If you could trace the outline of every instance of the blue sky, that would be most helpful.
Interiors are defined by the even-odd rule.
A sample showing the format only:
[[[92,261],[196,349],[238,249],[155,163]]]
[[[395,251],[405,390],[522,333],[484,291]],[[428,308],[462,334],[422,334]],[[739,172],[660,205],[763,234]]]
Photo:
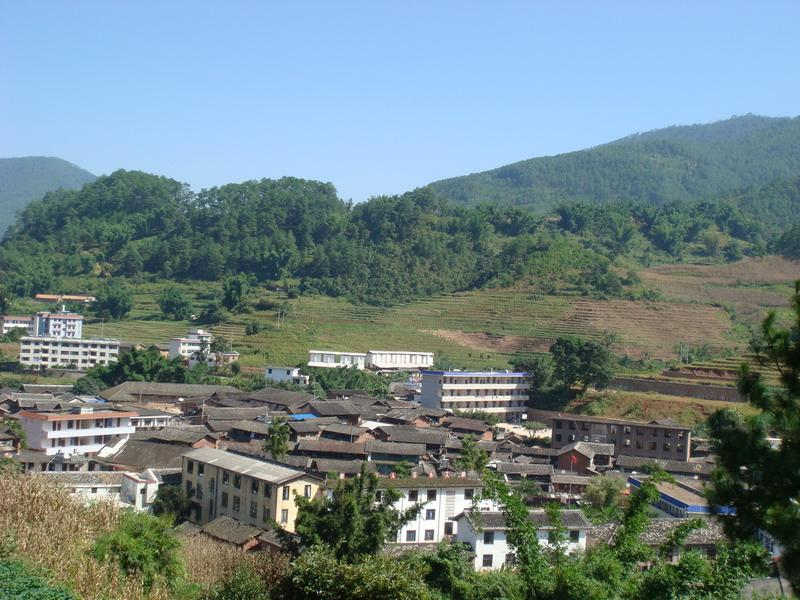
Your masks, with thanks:
[[[198,188],[255,178],[290,175],[334,182],[342,197],[359,201],[378,194],[399,193],[438,179],[483,170],[525,158],[580,149],[632,133],[675,124],[706,122],[748,112],[782,117],[800,115],[800,2],[471,2],[467,1],[341,2],[89,2],[0,2],[0,156],[50,155],[65,158],[99,175],[124,167],[167,175]]]

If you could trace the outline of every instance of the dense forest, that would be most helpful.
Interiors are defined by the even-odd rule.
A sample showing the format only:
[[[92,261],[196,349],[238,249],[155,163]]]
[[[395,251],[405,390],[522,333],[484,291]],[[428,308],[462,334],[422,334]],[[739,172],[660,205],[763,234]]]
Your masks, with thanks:
[[[62,159],[51,157],[23,157],[19,158],[0,158],[0,236],[13,221],[16,211],[23,209],[29,202],[43,197],[45,193],[61,188],[68,189],[78,189],[95,179],[94,175]]]
[[[658,205],[674,201],[690,201],[733,193],[735,190],[761,187],[778,178],[795,178],[800,171],[800,118],[771,118],[748,115],[710,124],[673,127],[626,137],[611,143],[580,151],[522,161],[484,172],[439,181],[430,185],[437,195],[463,205],[474,205],[485,202],[524,207],[539,213],[549,212],[566,199],[601,203],[622,200],[642,201]]]
[[[0,270],[6,288],[20,296],[58,288],[60,276],[151,276],[176,280],[217,280],[226,275],[245,273],[259,281],[288,282],[300,293],[320,293],[375,304],[392,304],[422,296],[526,281],[546,292],[567,288],[617,297],[637,281],[632,266],[697,256],[726,261],[764,252],[773,233],[733,201],[674,202],[661,205],[639,202],[615,202],[601,205],[578,202],[560,205],[552,216],[538,216],[520,208],[491,206],[461,207],[442,200],[428,187],[398,196],[378,197],[354,206],[341,200],[331,184],[291,178],[243,182],[194,193],[178,181],[139,172],[118,171],[76,191],[57,190],[25,209],[0,246]]]

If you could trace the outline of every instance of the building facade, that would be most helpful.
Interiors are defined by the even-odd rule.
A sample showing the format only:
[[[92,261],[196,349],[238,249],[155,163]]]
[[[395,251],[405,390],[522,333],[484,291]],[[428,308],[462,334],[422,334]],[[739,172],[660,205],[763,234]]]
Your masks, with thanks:
[[[79,339],[82,337],[83,316],[64,311],[55,313],[45,312],[38,312],[32,319],[31,336],[40,337]]]
[[[575,442],[585,442],[615,444],[615,457],[621,454],[659,460],[688,461],[690,457],[691,445],[691,429],[668,420],[658,420],[647,423],[570,414],[561,414],[552,418],[551,447],[558,449]]]
[[[20,354],[19,361],[22,366],[37,370],[64,367],[81,370],[86,370],[97,365],[107,365],[118,360],[120,341],[112,339],[75,339],[67,337],[38,337],[26,336],[20,339]]]
[[[198,448],[185,453],[182,460],[182,481],[185,489],[192,501],[191,521],[201,526],[221,516],[228,516],[241,522],[262,528],[269,528],[271,522],[276,521],[284,528],[293,533],[297,514],[295,496],[314,498],[320,494],[322,480],[302,471],[220,450],[208,448]]]
[[[290,383],[295,385],[306,386],[310,384],[310,377],[301,373],[299,368],[295,367],[283,367],[267,366],[265,370],[265,379],[267,382],[282,383]]]
[[[308,366],[318,368],[338,368],[342,367],[364,369],[366,362],[366,353],[341,352],[331,351],[309,350],[309,357]]]
[[[2,325],[2,335],[5,335],[15,329],[23,329],[29,335],[32,333],[33,317],[27,316],[18,316],[9,315],[3,316]]]
[[[422,379],[420,401],[422,405],[431,408],[455,411],[480,411],[497,415],[504,421],[518,424],[526,415],[530,387],[528,374],[517,372],[478,372],[456,371],[422,371]]]
[[[506,535],[507,529],[503,512],[482,512],[467,511],[457,516],[458,530],[457,541],[468,544],[475,556],[473,566],[476,571],[500,569],[504,566],[514,565],[516,561],[514,549],[508,543]],[[565,553],[569,553],[586,550],[586,534],[591,525],[580,510],[565,510],[561,512],[563,523],[567,530],[566,537],[563,541]],[[529,513],[529,518],[536,526],[536,532],[539,544],[544,547],[551,546],[550,533],[551,527],[545,510],[534,510]]]
[[[211,333],[199,328],[192,328],[186,337],[181,337],[171,338],[169,342],[169,358],[175,358],[179,357],[188,358],[194,354],[200,352],[208,352],[213,338]]]
[[[28,448],[49,455],[62,454],[67,457],[73,454],[92,454],[97,452],[113,437],[121,437],[128,438],[135,430],[130,419],[136,416],[135,412],[102,408],[98,410],[91,407],[80,406],[67,411],[40,412],[20,411],[18,416],[26,433]]]
[[[366,356],[366,367],[375,370],[384,370],[413,371],[432,368],[434,360],[434,354],[430,352],[396,351],[370,350]]]

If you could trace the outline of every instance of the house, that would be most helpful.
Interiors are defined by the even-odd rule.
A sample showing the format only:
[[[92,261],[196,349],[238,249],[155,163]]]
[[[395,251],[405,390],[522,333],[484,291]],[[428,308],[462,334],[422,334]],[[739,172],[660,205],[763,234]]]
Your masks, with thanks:
[[[206,353],[210,350],[210,346],[214,336],[211,333],[199,328],[191,328],[186,337],[177,337],[169,339],[169,358],[188,358],[197,352]]]
[[[198,532],[217,541],[232,545],[245,552],[266,549],[281,550],[281,544],[274,532],[268,524],[264,524],[263,528],[247,524],[228,516],[223,515],[202,526]]]
[[[475,556],[474,561],[475,570],[491,570],[515,564],[515,550],[508,544],[506,520],[503,512],[489,512],[468,510],[455,517],[457,531],[456,540],[468,544]],[[562,510],[561,515],[567,534],[564,550],[568,553],[586,550],[587,532],[592,526],[580,510]],[[544,510],[529,511],[529,519],[535,526],[539,545],[551,547],[550,532],[553,528],[547,514]]]
[[[388,442],[374,440],[366,442],[366,450],[369,455],[369,460],[377,464],[379,471],[388,474],[395,468],[395,463],[403,462],[412,464],[413,465],[418,464],[427,453],[426,448],[424,444]]]
[[[452,411],[479,411],[496,415],[504,422],[518,423],[527,417],[527,408],[530,387],[528,374],[517,372],[499,372],[431,371],[421,370],[422,379],[420,401],[423,406]]]
[[[121,492],[122,484],[125,473],[119,472],[59,472],[46,471],[33,475],[43,478],[50,482],[57,484],[66,488],[71,495],[86,503],[103,500],[117,504],[121,504]]]
[[[475,437],[476,439],[490,441],[493,437],[492,426],[482,420],[451,416],[443,418],[440,422],[440,427],[448,430],[458,436],[462,437],[468,435]]]
[[[98,365],[107,365],[117,361],[120,342],[114,339],[78,339],[71,337],[41,337],[25,336],[20,339],[20,364],[25,367],[36,370],[42,370],[58,368],[69,368],[83,371]]]
[[[550,479],[552,491],[556,496],[565,497],[568,499],[578,499],[586,490],[593,477],[587,476],[577,475],[573,473],[559,471],[554,473]]]
[[[180,469],[147,469],[140,473],[131,472],[123,473],[122,484],[120,490],[120,498],[122,502],[138,511],[148,511],[152,509],[160,485],[180,485]]]
[[[554,472],[552,465],[547,464],[531,463],[495,462],[493,461],[488,464],[495,472],[502,476],[505,481],[511,481],[532,480],[544,484],[548,484]]]
[[[261,528],[266,526],[274,520],[287,530],[293,532],[297,510],[295,496],[314,498],[319,494],[323,479],[299,470],[217,449],[194,449],[183,455],[182,468],[182,478],[185,489],[192,501],[191,521],[202,526],[220,516],[228,516],[246,524]]]
[[[447,431],[431,428],[421,428],[412,426],[400,425],[382,425],[371,430],[376,439],[388,442],[405,443],[424,444],[427,452],[433,454],[440,454],[443,450],[448,440],[449,435]]]
[[[207,398],[217,394],[237,394],[241,392],[233,386],[221,385],[168,383],[129,381],[101,391],[98,395],[108,402],[143,405],[156,404],[167,406],[177,403],[183,403],[186,399],[197,397]]]
[[[698,460],[692,459],[688,462],[677,460],[649,459],[644,457],[632,456],[623,454],[618,456],[615,462],[615,469],[625,473],[634,473],[641,472],[643,466],[649,464],[655,463],[668,473],[679,476],[690,477],[695,477],[702,480],[708,480],[715,467],[714,463],[706,460]]]
[[[81,339],[82,335],[83,316],[62,310],[61,312],[52,313],[48,312],[39,312],[33,316],[30,329],[30,335],[34,337],[45,337],[56,338],[61,337],[75,339]]]
[[[2,317],[2,336],[6,335],[15,329],[23,329],[28,335],[32,335],[33,325],[33,317],[27,316],[6,315]]]
[[[432,368],[434,361],[434,354],[430,352],[398,351],[369,350],[366,355],[366,359],[365,363],[367,368],[378,371],[413,371]]]
[[[365,443],[353,443],[338,441],[315,439],[299,439],[293,452],[294,454],[314,458],[323,458],[343,460],[366,460],[369,455]]]
[[[299,367],[281,367],[267,366],[265,370],[265,379],[267,382],[280,383],[290,383],[294,385],[304,386],[308,386],[310,382],[310,377],[301,373]]]
[[[688,461],[690,456],[691,442],[691,429],[680,425],[668,419],[655,420],[648,423],[571,414],[558,414],[552,418],[551,443],[552,447],[557,449],[578,441],[614,444],[616,453],[653,459]]]
[[[598,473],[598,469],[606,469],[611,467],[614,454],[614,445],[610,444],[579,441],[569,444],[558,449],[556,456],[556,465],[558,469],[584,475],[594,475]]]
[[[353,442],[365,442],[375,439],[368,428],[339,423],[331,423],[322,427],[320,437],[322,439],[327,439],[336,441]]]
[[[365,368],[366,358],[366,353],[357,353],[332,351],[310,350],[309,357],[308,366],[314,368],[354,368],[362,370]]]
[[[674,517],[683,518],[719,514],[724,515],[733,514],[734,509],[730,507],[710,506],[704,495],[703,484],[696,480],[676,479],[674,483],[668,482],[659,482],[655,484],[658,490],[658,497],[654,503],[655,507]],[[648,476],[636,476],[630,475],[627,480],[632,488],[640,488]]]
[[[131,418],[131,423],[137,430],[150,429],[157,429],[162,428],[179,419],[178,415],[161,411],[161,410],[135,406],[131,406],[126,409],[137,414]]]
[[[483,488],[483,483],[479,476],[465,476],[461,477],[416,477],[399,479],[380,479],[381,490],[390,487],[399,493],[400,497],[393,505],[398,511],[405,511],[421,503],[421,509],[415,518],[404,524],[398,532],[396,542],[403,544],[437,543],[445,539],[452,539],[457,532],[457,516],[470,509]],[[487,510],[492,509],[497,510],[497,506],[489,500],[482,500],[479,506]]]
[[[240,357],[240,353],[236,351],[231,350],[229,351],[220,351],[216,352],[204,351],[198,351],[189,356],[188,365],[191,368],[199,364],[204,364],[212,368],[224,367],[238,361]]]
[[[113,437],[127,438],[136,431],[130,420],[138,414],[134,412],[108,408],[94,408],[90,406],[77,406],[70,409],[64,410],[35,412],[26,410],[20,411],[17,415],[26,433],[28,448],[50,455],[61,454],[68,456],[75,454],[91,454],[97,452]]]

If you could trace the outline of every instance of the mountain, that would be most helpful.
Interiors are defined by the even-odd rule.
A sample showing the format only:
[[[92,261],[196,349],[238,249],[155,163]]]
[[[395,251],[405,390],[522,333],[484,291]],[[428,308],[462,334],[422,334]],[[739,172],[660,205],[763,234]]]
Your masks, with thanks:
[[[484,202],[518,206],[540,213],[545,213],[564,201],[581,200],[604,203],[616,200],[644,201],[658,205],[675,200],[687,201],[724,195],[742,189],[763,186],[778,178],[792,179],[800,175],[800,118],[775,118],[747,115],[709,124],[671,127],[629,136],[594,148],[553,156],[529,159],[484,172],[434,182],[431,186],[437,195],[463,205],[476,205]]]
[[[85,184],[93,181],[97,178],[87,171],[62,159],[53,157],[23,157],[19,158],[0,158],[0,236],[13,221],[15,213],[26,206],[30,202],[41,198],[45,193],[59,189],[79,189]]]

